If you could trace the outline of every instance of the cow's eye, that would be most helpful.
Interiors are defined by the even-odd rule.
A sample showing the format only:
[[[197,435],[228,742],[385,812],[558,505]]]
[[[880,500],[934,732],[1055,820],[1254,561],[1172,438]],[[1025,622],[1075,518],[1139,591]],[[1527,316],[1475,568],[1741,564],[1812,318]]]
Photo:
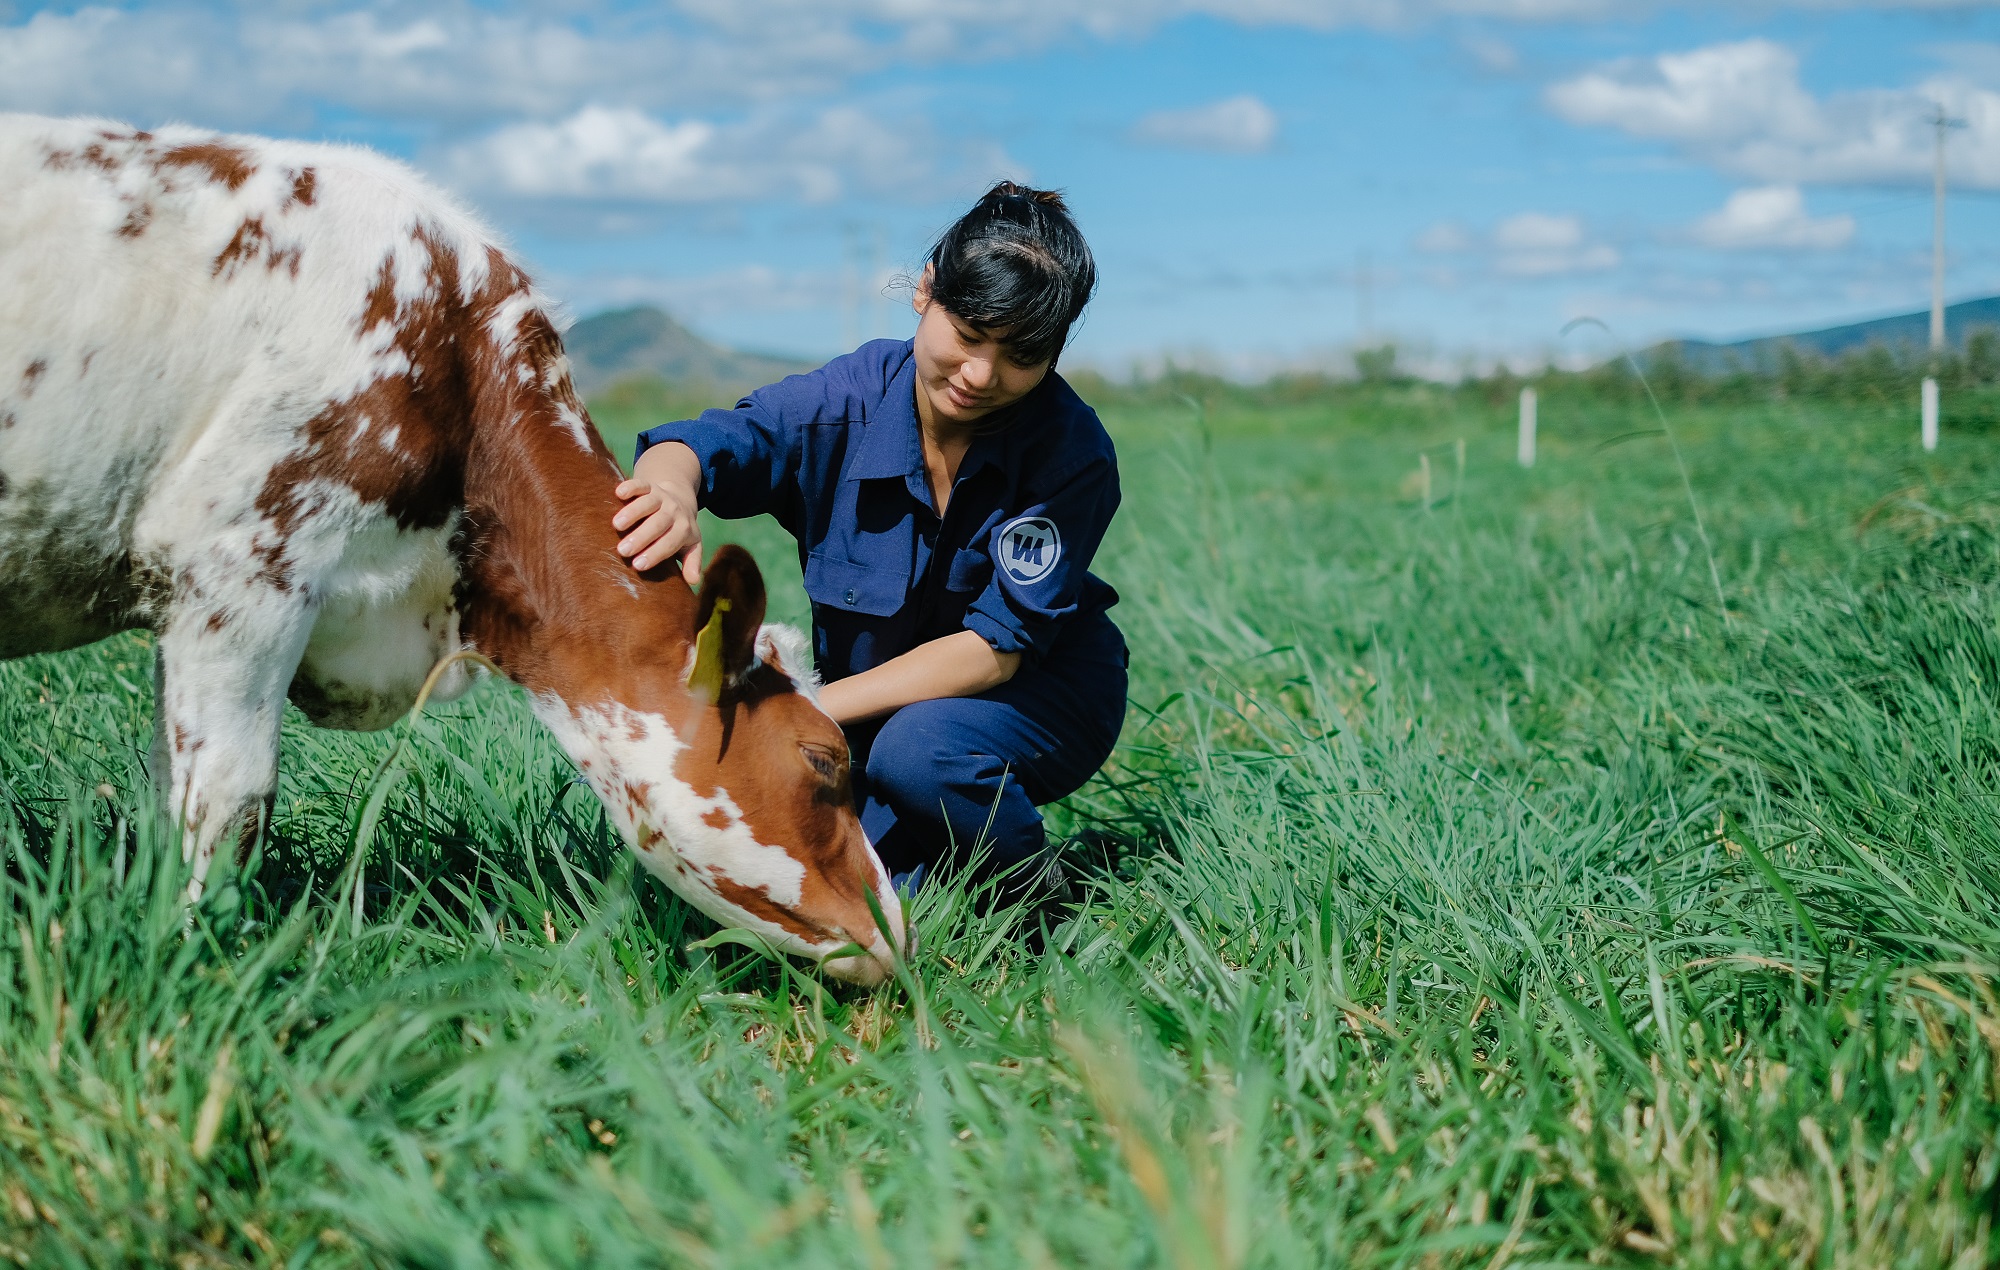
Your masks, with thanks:
[[[839,755],[829,748],[817,745],[803,744],[799,746],[802,756],[824,783],[834,785],[839,782],[844,761]]]

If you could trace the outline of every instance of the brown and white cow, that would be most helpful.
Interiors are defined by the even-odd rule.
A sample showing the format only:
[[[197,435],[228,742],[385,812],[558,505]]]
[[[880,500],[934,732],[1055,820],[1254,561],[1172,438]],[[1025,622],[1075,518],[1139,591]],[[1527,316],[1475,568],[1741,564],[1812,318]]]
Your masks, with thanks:
[[[441,657],[475,649],[522,686],[648,868],[703,912],[816,959],[854,942],[870,951],[827,961],[829,972],[872,983],[900,952],[901,908],[850,806],[845,739],[823,711],[799,634],[763,624],[764,587],[747,553],[719,552],[699,598],[672,570],[639,577],[614,552],[615,464],[575,394],[546,299],[476,220],[405,167],[366,150],[166,128],[152,134],[104,121],[0,115],[0,657],[72,647],[135,626],[157,632],[155,779],[183,822],[197,892],[214,850],[274,796],[281,710],[288,695],[319,725],[378,729],[404,713]],[[465,689],[463,663],[443,676],[440,696]],[[896,939],[879,933],[871,895]]]

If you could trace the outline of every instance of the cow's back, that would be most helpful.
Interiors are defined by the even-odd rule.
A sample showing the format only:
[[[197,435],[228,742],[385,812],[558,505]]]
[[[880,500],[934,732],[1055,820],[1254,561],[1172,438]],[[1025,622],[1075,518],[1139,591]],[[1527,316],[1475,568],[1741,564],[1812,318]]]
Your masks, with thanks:
[[[67,646],[154,619],[176,586],[188,583],[205,552],[230,551],[284,563],[284,536],[309,514],[333,524],[332,535],[364,531],[381,506],[349,495],[356,470],[393,483],[414,464],[437,468],[437,437],[414,438],[392,408],[365,408],[380,385],[446,377],[439,364],[413,367],[411,328],[441,288],[470,295],[501,259],[478,224],[396,162],[354,148],[226,136],[179,127],[149,134],[102,121],[0,115],[0,656]]]

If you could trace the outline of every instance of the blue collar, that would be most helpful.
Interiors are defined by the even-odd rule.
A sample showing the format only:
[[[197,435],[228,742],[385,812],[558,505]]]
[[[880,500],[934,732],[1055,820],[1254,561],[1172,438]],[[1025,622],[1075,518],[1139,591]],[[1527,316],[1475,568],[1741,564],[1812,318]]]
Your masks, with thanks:
[[[916,363],[912,352],[891,379],[879,404],[862,426],[854,458],[845,475],[848,480],[903,478],[912,495],[927,506],[931,500],[916,409]],[[960,467],[958,478],[962,480],[989,465],[1003,465],[1011,449],[1012,429],[975,437]]]
[[[915,406],[916,364],[913,354],[906,358],[885,389],[884,396],[863,424],[854,459],[847,472],[847,479],[872,479],[923,475],[924,469],[918,419]]]

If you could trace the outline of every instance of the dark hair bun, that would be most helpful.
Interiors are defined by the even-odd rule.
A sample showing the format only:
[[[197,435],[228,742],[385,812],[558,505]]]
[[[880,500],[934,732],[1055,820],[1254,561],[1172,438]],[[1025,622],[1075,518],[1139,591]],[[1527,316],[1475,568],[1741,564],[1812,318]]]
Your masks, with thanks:
[[[1059,191],[1034,189],[1007,180],[995,184],[976,205],[942,234],[929,255],[931,298],[963,321],[982,328],[1004,329],[1006,342],[1017,358],[1029,363],[1055,359],[1095,288],[1096,272],[1093,258]]]

